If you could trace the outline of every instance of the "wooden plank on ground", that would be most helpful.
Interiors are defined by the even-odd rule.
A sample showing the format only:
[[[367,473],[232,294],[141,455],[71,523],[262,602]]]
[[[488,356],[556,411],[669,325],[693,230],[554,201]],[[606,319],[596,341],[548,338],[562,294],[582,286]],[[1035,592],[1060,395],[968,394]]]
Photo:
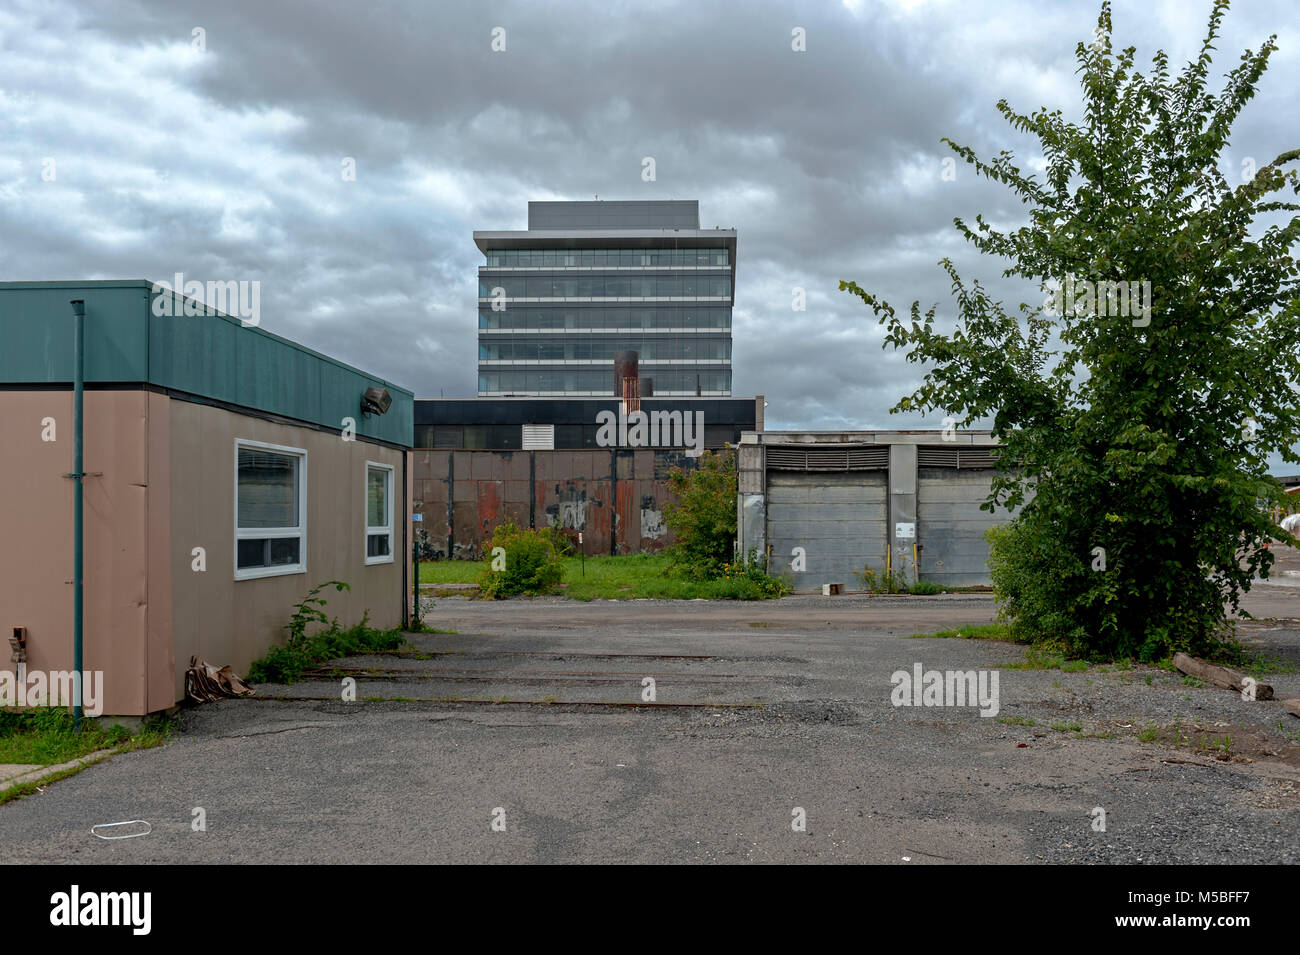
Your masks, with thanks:
[[[1182,653],[1175,653],[1173,660],[1175,667],[1184,673],[1216,686],[1241,692],[1245,685],[1246,677],[1232,670],[1205,662]],[[1273,689],[1271,685],[1254,681],[1255,700],[1273,700]]]

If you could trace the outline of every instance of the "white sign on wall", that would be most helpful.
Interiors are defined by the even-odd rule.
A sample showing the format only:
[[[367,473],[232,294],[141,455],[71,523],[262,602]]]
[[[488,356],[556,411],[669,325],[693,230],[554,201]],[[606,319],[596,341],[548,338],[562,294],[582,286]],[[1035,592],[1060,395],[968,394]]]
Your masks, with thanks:
[[[915,523],[907,522],[895,523],[895,539],[914,539],[916,536],[916,528]]]

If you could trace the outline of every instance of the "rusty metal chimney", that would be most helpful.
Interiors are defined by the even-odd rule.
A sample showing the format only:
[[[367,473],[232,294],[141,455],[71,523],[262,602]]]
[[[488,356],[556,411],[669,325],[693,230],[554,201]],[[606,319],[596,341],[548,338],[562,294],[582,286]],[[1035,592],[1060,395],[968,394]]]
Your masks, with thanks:
[[[624,413],[629,414],[640,409],[639,360],[639,353],[633,350],[616,351],[614,362],[614,396],[622,399]]]

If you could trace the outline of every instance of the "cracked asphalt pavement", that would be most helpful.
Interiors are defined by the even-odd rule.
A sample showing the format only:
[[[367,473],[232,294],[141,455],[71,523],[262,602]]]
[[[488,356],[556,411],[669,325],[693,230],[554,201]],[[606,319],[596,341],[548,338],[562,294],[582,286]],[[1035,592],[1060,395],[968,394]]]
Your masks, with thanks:
[[[162,748],[119,755],[0,809],[0,861],[11,863],[865,862],[876,863],[1300,863],[1300,722],[1275,702],[1253,702],[1160,669],[1093,667],[1077,672],[1007,668],[1025,660],[1024,648],[995,641],[905,638],[910,634],[994,620],[995,605],[983,594],[938,597],[799,596],[759,603],[642,601],[577,603],[556,598],[491,603],[442,597],[427,608],[427,623],[457,633],[412,635],[409,651],[333,661],[293,686],[258,686],[256,697],[185,710],[173,740]],[[1282,697],[1300,697],[1300,591],[1283,580],[1249,596],[1242,638],[1282,662],[1282,672],[1265,677]],[[999,670],[999,713],[983,718],[977,707],[893,706],[891,674],[919,663],[927,670]],[[154,827],[146,837],[107,843],[90,835],[91,825],[144,818]],[[356,702],[340,699],[344,678],[356,680]],[[202,807],[207,831],[191,826]]]

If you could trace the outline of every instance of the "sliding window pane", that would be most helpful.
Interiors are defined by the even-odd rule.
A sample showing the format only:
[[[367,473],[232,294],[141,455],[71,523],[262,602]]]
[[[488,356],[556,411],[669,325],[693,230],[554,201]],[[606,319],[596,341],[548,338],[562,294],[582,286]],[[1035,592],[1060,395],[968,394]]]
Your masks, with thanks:
[[[240,447],[238,461],[238,526],[245,529],[256,528],[286,528],[299,526],[298,473],[299,457],[250,448]]]

